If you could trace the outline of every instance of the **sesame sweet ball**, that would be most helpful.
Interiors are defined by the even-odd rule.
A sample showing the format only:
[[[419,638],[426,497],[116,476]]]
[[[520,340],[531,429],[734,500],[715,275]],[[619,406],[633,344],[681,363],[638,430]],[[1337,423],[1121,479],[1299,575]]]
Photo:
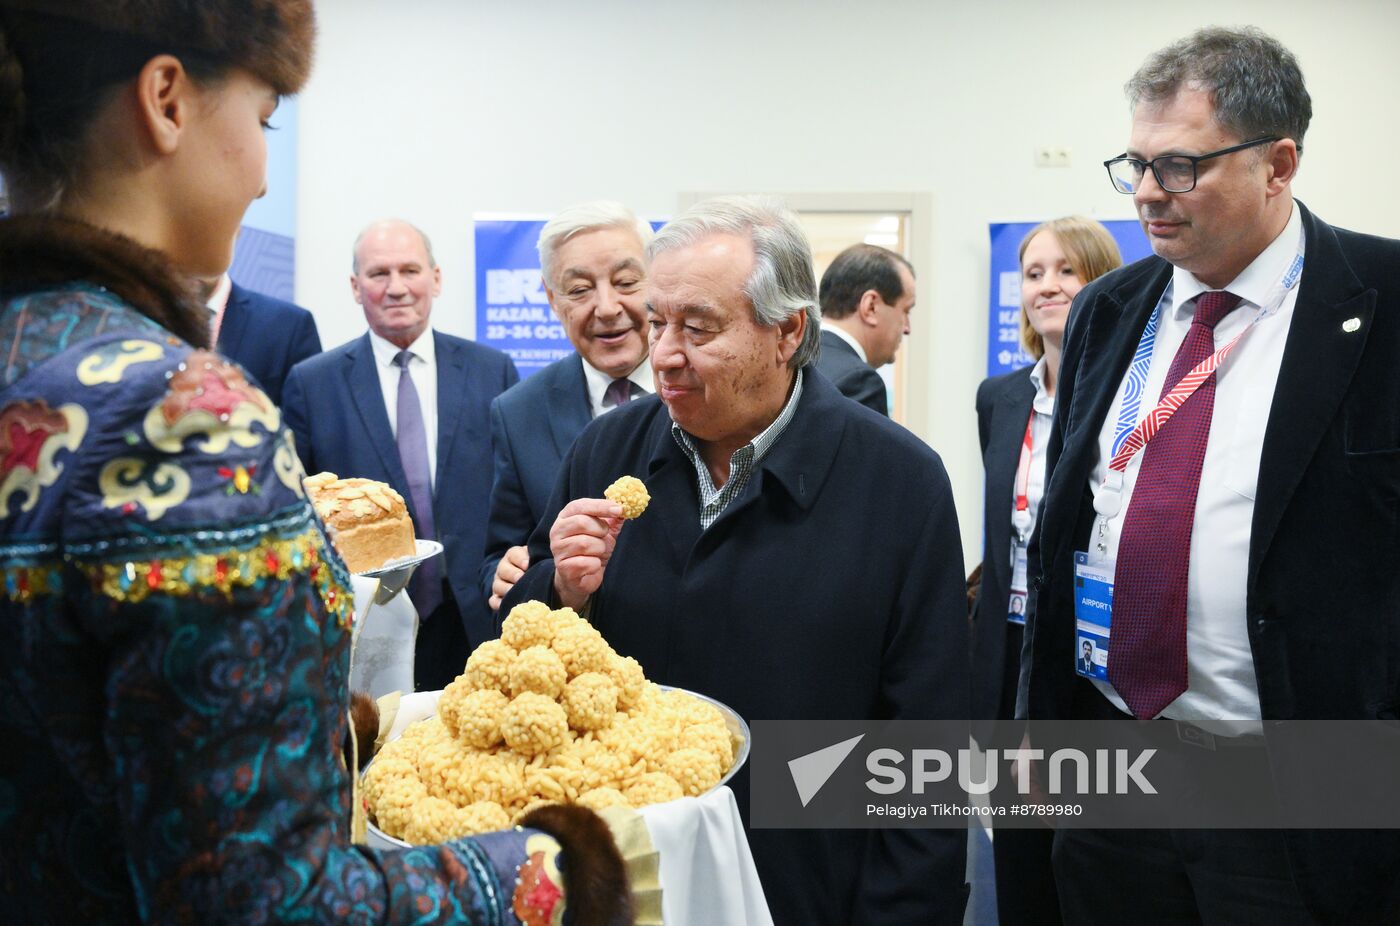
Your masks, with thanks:
[[[511,694],[517,696],[527,691],[539,693],[551,699],[559,698],[567,680],[565,664],[555,652],[546,646],[535,645],[521,651],[509,666],[508,677]]]
[[[635,476],[624,475],[612,483],[604,492],[604,497],[621,505],[623,509],[622,517],[628,520],[635,519],[645,512],[650,500],[650,496],[643,482]]]
[[[517,655],[517,651],[502,640],[492,640],[479,645],[468,659],[464,673],[471,689],[493,689],[509,692],[509,670]]]
[[[636,660],[616,654],[597,631],[573,611],[531,602],[514,609],[504,622],[503,639],[482,644],[470,657],[463,672],[439,697],[438,716],[410,725],[401,737],[386,744],[366,773],[364,793],[376,825],[388,834],[418,845],[499,828],[548,803],[576,804],[596,809],[623,805],[636,807],[702,793],[715,786],[734,761],[734,746],[722,714],[708,703],[682,692],[665,692],[648,681]]]

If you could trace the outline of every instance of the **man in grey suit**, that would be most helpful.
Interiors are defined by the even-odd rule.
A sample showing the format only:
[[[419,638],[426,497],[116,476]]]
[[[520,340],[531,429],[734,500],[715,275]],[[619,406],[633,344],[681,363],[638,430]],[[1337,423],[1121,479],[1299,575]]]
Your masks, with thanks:
[[[481,586],[492,610],[530,564],[525,545],[548,502],[560,462],[579,433],[594,418],[636,397],[654,391],[647,351],[642,290],[645,279],[645,247],[652,237],[651,227],[618,202],[598,201],[576,205],[559,212],[542,230],[538,244],[544,286],[551,307],[564,326],[576,353],[556,362],[493,400],[491,408],[494,472],[485,559],[481,568]]]
[[[908,261],[891,250],[868,244],[856,244],[842,251],[824,273],[818,290],[822,314],[821,350],[817,364],[819,370],[835,383],[840,393],[882,414],[889,414],[885,384],[876,370],[893,360],[903,336],[910,332],[910,315],[916,299],[914,272]]]

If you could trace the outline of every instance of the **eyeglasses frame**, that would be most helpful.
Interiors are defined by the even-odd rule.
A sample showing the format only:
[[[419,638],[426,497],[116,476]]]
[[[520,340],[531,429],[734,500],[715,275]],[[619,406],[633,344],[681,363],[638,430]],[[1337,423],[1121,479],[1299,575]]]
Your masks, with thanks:
[[[1159,187],[1165,192],[1172,194],[1190,193],[1198,183],[1200,162],[1261,145],[1283,140],[1284,136],[1266,136],[1201,155],[1167,154],[1145,161],[1139,158],[1130,157],[1125,153],[1103,162],[1115,191],[1127,195],[1135,195],[1137,190],[1123,190],[1113,175],[1113,165],[1122,162],[1132,162],[1150,169]],[[1157,167],[1157,161],[1178,157],[1192,162],[1193,178],[1190,187],[1183,190],[1169,190],[1163,182]],[[1301,154],[1301,145],[1297,149]]]

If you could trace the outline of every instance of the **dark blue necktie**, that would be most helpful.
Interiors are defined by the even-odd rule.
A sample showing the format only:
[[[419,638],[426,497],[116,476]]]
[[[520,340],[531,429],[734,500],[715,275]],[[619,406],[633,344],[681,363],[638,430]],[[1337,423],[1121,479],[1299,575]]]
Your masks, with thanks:
[[[397,425],[396,442],[401,464],[404,470],[416,519],[415,527],[418,538],[436,539],[433,505],[433,497],[426,431],[419,398],[409,367],[412,353],[405,349],[395,355],[394,362],[400,369],[397,400]],[[421,618],[426,620],[442,599],[440,557],[433,557],[420,565],[410,586],[410,596]]]

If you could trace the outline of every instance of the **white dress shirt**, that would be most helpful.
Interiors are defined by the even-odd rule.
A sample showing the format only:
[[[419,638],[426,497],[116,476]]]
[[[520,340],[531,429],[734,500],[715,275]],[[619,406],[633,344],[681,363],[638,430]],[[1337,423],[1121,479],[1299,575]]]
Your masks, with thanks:
[[[584,358],[583,365],[588,391],[591,414],[594,419],[617,406],[604,405],[606,390],[613,381],[613,377],[593,367]],[[626,377],[641,391],[634,390],[634,397],[654,393],[654,384],[649,359],[644,357],[643,362]]]
[[[418,395],[427,441],[427,453],[430,469],[430,478],[435,486],[438,432],[437,393],[438,389],[433,330],[429,327],[408,348],[412,354],[409,364],[409,371]],[[400,348],[370,331],[370,340],[391,430],[397,439],[397,409],[401,368],[394,362]]]
[[[1263,441],[1300,283],[1291,289],[1276,312],[1260,321],[1241,341],[1218,370],[1211,427],[1202,467],[1191,538],[1187,596],[1188,689],[1165,709],[1162,716],[1211,728],[1213,720],[1257,720],[1261,717],[1257,682],[1247,630],[1246,595],[1252,517]],[[1220,348],[1249,326],[1258,309],[1293,261],[1300,241],[1301,217],[1295,206],[1284,230],[1226,289],[1243,300],[1215,329],[1215,347]],[[1209,289],[1190,273],[1177,267],[1158,305],[1159,325],[1138,418],[1140,422],[1157,404],[1168,370],[1194,318],[1194,298]],[[1098,461],[1090,479],[1096,497],[1108,470],[1117,419],[1124,395],[1125,376],[1100,432]],[[1131,459],[1124,475],[1122,504],[1118,515],[1108,521],[1107,553],[1115,562],[1123,524],[1145,450]],[[1107,682],[1095,681],[1101,692],[1126,713],[1123,701]],[[1112,661],[1112,631],[1108,648]]]
[[[1026,487],[1027,511],[1018,521],[1017,496],[1020,490],[1020,463],[1019,456],[1013,483],[1012,503],[1010,513],[1012,527],[1010,556],[1011,578],[1007,607],[1009,615],[1018,613],[1011,603],[1019,599],[1023,610],[1027,593],[1027,575],[1026,550],[1037,520],[1039,507],[1043,498],[1047,463],[1047,446],[1053,418],[1055,398],[1046,390],[1045,377],[1048,361],[1043,355],[1030,371],[1029,378],[1034,390],[1031,420],[1032,445]],[[1018,452],[1024,445],[1017,443]]]
[[[1029,377],[1035,391],[1032,406],[1033,420],[1031,425],[1032,435],[1032,449],[1027,484],[1028,510],[1030,517],[1027,539],[1034,528],[1038,514],[1038,509],[1044,494],[1047,450],[1056,398],[1047,391],[1045,383],[1047,360],[1043,355],[1031,370]],[[1012,515],[1014,524],[1015,502],[1013,497]]]
[[[209,294],[205,304],[211,313],[210,345],[217,345],[218,339],[228,300],[231,294],[231,278],[226,272],[219,279]]]
[[[835,335],[853,348],[862,363],[869,363],[865,350],[856,338],[842,327],[822,321],[821,330]]]

